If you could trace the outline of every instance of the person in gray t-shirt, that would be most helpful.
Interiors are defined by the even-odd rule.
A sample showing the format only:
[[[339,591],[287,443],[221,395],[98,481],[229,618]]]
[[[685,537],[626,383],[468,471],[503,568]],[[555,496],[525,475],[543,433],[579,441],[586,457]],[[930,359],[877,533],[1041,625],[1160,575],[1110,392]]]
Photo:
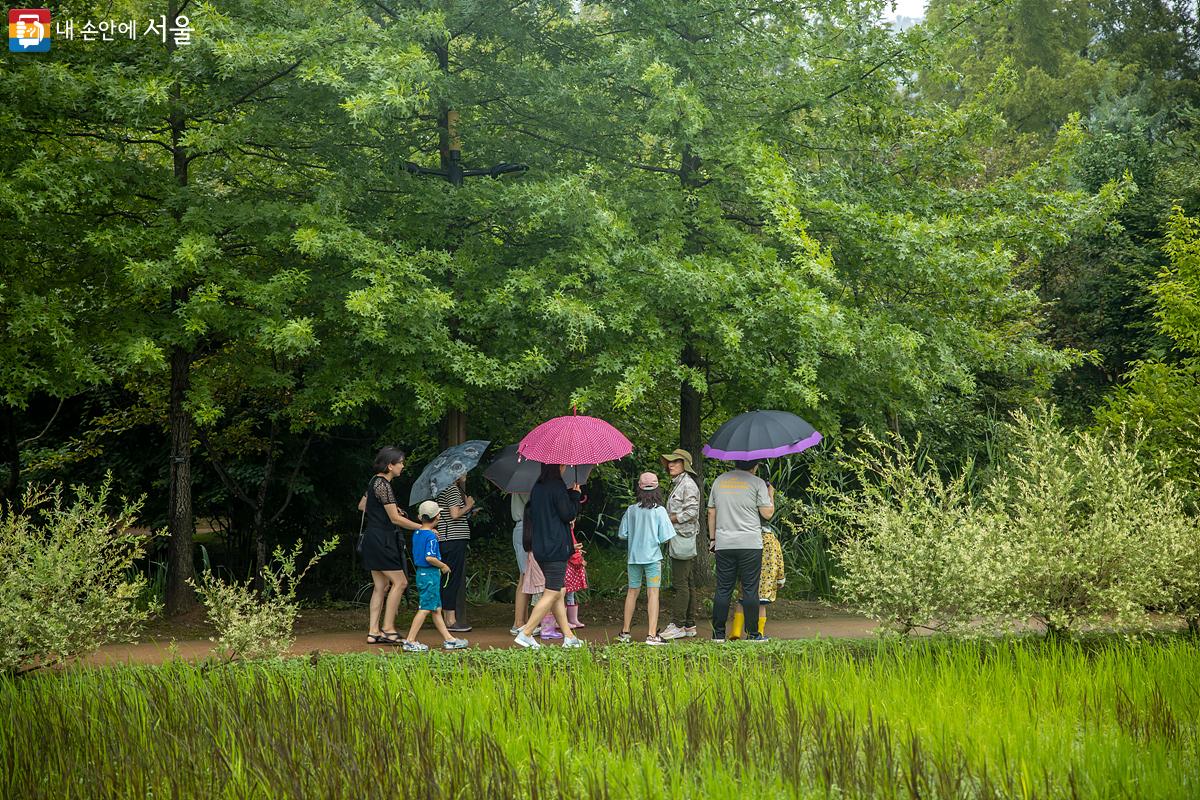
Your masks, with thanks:
[[[763,638],[757,631],[759,607],[758,596],[762,557],[761,519],[771,519],[774,513],[773,491],[764,480],[755,475],[759,462],[735,462],[736,469],[722,474],[713,483],[708,494],[708,525],[710,548],[716,552],[716,586],[713,608],[713,640],[724,641],[726,621],[734,587],[740,581],[745,617],[747,640],[758,640]]]

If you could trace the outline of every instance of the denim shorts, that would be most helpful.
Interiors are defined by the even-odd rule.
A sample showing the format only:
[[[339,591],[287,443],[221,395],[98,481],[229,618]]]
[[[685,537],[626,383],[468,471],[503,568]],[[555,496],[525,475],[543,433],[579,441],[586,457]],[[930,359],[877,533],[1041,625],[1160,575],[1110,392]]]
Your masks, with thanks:
[[[646,588],[660,588],[661,582],[661,561],[648,564],[627,564],[627,570],[630,589],[641,589],[644,580]]]
[[[430,568],[419,568],[416,572],[416,583],[419,594],[419,609],[423,610],[434,611],[442,608],[441,595],[441,570]]]

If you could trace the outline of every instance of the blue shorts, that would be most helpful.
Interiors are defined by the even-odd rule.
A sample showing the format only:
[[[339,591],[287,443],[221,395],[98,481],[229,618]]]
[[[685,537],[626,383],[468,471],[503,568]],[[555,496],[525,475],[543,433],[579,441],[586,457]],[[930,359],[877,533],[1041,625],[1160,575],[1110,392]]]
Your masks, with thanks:
[[[416,583],[419,594],[419,609],[423,610],[434,611],[442,608],[441,593],[441,571],[433,568],[418,568],[416,572]]]
[[[646,588],[661,588],[661,561],[648,564],[627,564],[627,570],[630,589],[641,589],[644,580]]]

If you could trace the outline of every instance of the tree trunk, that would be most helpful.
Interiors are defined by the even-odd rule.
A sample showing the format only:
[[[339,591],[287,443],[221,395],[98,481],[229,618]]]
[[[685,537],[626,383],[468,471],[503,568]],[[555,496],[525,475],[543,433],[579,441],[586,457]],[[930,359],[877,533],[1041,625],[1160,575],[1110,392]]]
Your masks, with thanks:
[[[20,447],[18,442],[16,417],[12,406],[8,404],[2,404],[2,414],[4,422],[3,443],[4,456],[3,460],[8,468],[8,472],[3,493],[0,497],[0,501],[10,504],[13,510],[20,510],[21,505],[20,486],[20,474],[21,470]]]
[[[265,526],[265,510],[270,484],[273,479],[276,462],[276,440],[279,432],[278,419],[272,415],[269,426],[267,450],[262,479],[258,487],[252,507],[253,516],[254,566],[254,583],[256,591],[262,596],[265,588],[265,582],[263,578],[263,571],[267,563],[267,546]]]
[[[701,421],[701,395],[688,381],[682,381],[680,389],[680,419],[679,434],[680,446],[693,456],[693,465],[700,490],[699,531],[697,542],[697,554],[693,568],[700,585],[707,586],[712,582],[712,557],[708,550],[707,512],[705,502],[705,460],[701,451],[703,447]],[[685,345],[682,356],[682,364],[686,367],[699,367],[699,360],[691,343]]]
[[[191,485],[191,444],[193,429],[191,417],[185,406],[186,393],[190,387],[191,352],[179,347],[172,349],[170,360],[171,368],[169,410],[170,450],[170,467],[168,525],[169,536],[166,599],[166,614],[172,615],[182,614],[195,606],[194,591],[187,581],[194,576],[193,552],[194,526]]]
[[[705,461],[702,453],[701,404],[701,394],[686,379],[680,386],[680,445],[692,455],[701,495],[700,512],[700,531],[697,543],[697,554],[693,570],[698,577],[698,583],[703,586],[711,585],[713,577],[713,559],[708,550],[707,512],[705,502]],[[689,146],[685,145],[681,154],[679,174],[681,188],[685,193],[697,189],[697,174],[701,164],[700,158],[693,154]],[[681,331],[684,341],[681,362],[682,366],[693,369],[700,369],[703,365],[703,360],[695,345],[690,328],[685,322]],[[685,249],[688,254],[694,254],[702,250],[699,232],[693,217],[689,215],[685,222],[687,231]]]
[[[460,409],[448,409],[441,421],[439,428],[439,440],[442,450],[467,441],[467,413]]]
[[[439,436],[441,447],[444,449],[467,441],[467,413],[460,409],[448,409],[440,424]],[[459,585],[459,589],[456,601],[456,624],[467,624],[466,607],[466,583],[464,579]]]
[[[195,606],[195,594],[188,582],[194,575],[193,545],[194,523],[192,502],[191,447],[193,424],[185,403],[190,386],[190,370],[193,358],[192,350],[178,345],[172,348],[170,356],[169,424],[170,434],[170,471],[168,525],[169,536],[166,611],[168,615],[182,614]],[[181,90],[178,78],[171,89],[172,104],[169,119],[173,161],[173,173],[177,186],[187,187],[189,161],[186,148],[182,143],[186,125],[182,109]],[[171,311],[176,311],[188,298],[190,292],[187,287],[174,287],[171,294]],[[177,0],[168,2],[168,19],[173,21],[178,13]],[[176,205],[172,213],[177,224],[183,220],[183,209]],[[176,48],[174,39],[167,39],[167,50],[172,53]]]

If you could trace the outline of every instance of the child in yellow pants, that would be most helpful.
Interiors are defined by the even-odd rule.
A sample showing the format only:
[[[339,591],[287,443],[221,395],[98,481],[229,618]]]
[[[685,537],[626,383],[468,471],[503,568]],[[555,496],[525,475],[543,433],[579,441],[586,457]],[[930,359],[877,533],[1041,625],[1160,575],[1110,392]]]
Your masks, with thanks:
[[[758,624],[758,634],[764,634],[766,620],[766,604],[776,601],[778,588],[784,584],[784,565],[781,545],[775,533],[765,525],[762,532],[763,546],[763,556],[759,589],[760,605]],[[744,612],[740,600],[735,609],[729,639],[738,639],[742,637],[744,622]]]

